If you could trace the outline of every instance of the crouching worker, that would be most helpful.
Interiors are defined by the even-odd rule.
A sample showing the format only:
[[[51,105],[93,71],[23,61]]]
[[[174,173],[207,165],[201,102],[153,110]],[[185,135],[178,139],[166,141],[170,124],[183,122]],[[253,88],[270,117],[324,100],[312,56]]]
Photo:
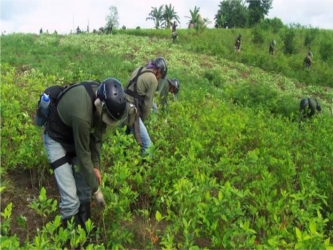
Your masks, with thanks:
[[[159,57],[154,60],[149,62],[145,67],[141,67],[134,70],[128,83],[125,88],[126,96],[129,105],[128,118],[126,123],[128,130],[127,128],[127,133],[132,133],[137,141],[141,147],[141,151],[142,155],[145,155],[147,149],[152,145],[151,140],[146,127],[144,123],[148,117],[150,113],[152,108],[154,95],[156,91],[158,86],[158,82],[161,78],[165,78],[167,73],[167,66],[165,61],[163,57]]]
[[[159,82],[158,90],[159,94],[159,103],[161,106],[163,111],[165,110],[168,104],[168,95],[170,92],[173,97],[173,100],[177,100],[178,95],[180,88],[180,83],[178,79],[177,78],[173,78],[172,80],[165,78],[166,79],[161,79]],[[153,106],[153,112],[155,113],[158,111],[158,107],[156,103],[154,101]]]
[[[102,135],[108,126],[119,126],[127,112],[127,106],[124,91],[119,81],[113,78],[109,78],[101,83],[91,81],[87,81],[75,84],[68,87],[58,95],[57,99],[50,107],[49,113],[43,136],[44,144],[50,164],[53,169],[61,199],[59,207],[64,226],[66,226],[68,221],[74,220],[75,226],[80,225],[85,229],[85,223],[90,217],[90,204],[92,195],[99,208],[103,208],[105,204],[104,196],[100,188],[102,177],[99,169],[100,163],[100,154],[102,143]]]
[[[321,113],[322,111],[321,107],[319,103],[316,99],[304,98],[303,98],[300,103],[300,121],[304,121],[309,118],[313,117],[316,113]]]

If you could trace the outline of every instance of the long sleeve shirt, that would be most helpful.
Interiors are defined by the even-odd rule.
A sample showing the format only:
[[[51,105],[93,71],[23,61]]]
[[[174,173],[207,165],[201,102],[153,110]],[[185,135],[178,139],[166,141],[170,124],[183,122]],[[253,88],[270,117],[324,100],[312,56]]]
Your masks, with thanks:
[[[162,110],[165,109],[168,103],[169,85],[167,78],[166,76],[164,79],[160,79],[158,83],[158,89],[159,99],[159,103],[162,107]],[[173,94],[173,100],[177,100],[177,95]]]
[[[149,72],[144,73],[139,76],[136,83],[135,83],[130,86],[129,87],[130,90],[134,91],[134,85],[136,84],[137,86],[137,94],[144,97],[144,99],[141,112],[141,118],[143,122],[147,119],[151,111],[154,95],[156,91],[158,86],[158,82],[156,77],[152,70],[151,69],[143,68],[142,71],[151,71],[151,73]],[[131,95],[126,94],[126,98],[129,103],[135,104],[134,97],[130,96]],[[139,70],[139,68],[132,73],[130,80],[134,79],[136,76]]]
[[[79,162],[79,165],[92,192],[96,192],[98,188],[98,182],[94,172],[94,168],[99,168],[100,164],[100,155],[102,140],[102,133],[105,133],[106,126],[100,118],[100,116],[94,113],[92,101],[84,86],[78,86],[67,91],[59,102],[57,106],[58,113],[63,122],[68,126],[72,128],[75,152]],[[97,86],[95,90],[93,87],[94,93],[97,89]]]

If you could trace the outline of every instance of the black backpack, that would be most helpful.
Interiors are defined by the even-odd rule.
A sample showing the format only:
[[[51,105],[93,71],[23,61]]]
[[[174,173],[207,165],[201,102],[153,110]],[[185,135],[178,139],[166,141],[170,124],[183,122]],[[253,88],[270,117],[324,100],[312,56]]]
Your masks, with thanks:
[[[43,93],[40,97],[38,103],[36,112],[35,123],[37,126],[41,126],[41,127],[45,125],[48,119],[48,117],[43,114],[41,110],[40,104],[42,96],[44,93],[48,95],[50,99],[50,102],[48,107],[49,111],[53,106],[56,106],[65,93],[66,92],[70,89],[77,86],[84,86],[92,100],[93,104],[95,99],[95,94],[92,88],[91,84],[94,83],[97,85],[100,83],[96,82],[89,82],[89,81],[87,82],[83,82],[69,85],[61,86],[57,85],[51,86],[45,89]]]

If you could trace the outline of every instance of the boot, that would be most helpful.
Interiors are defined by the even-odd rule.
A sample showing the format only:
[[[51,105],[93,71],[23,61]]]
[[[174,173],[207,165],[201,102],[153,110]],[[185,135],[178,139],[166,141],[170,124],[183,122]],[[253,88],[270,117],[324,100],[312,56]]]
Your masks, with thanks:
[[[89,220],[87,219],[91,219],[91,212],[90,201],[86,202],[83,202],[80,204],[79,211],[78,213],[82,224],[81,225],[82,227],[85,231],[87,235],[87,240],[83,246],[85,248],[87,247],[91,239],[91,235],[88,235],[88,233],[85,226],[85,222]]]
[[[82,202],[80,205],[79,210],[78,216],[79,215],[81,223],[82,228],[87,232],[86,230],[85,223],[87,220],[91,218],[91,212],[90,201],[86,202]]]
[[[64,219],[62,219],[62,223],[64,228],[68,228],[67,227],[68,222],[71,222],[72,221],[72,217],[73,219],[74,217],[73,222],[76,228],[79,225],[83,226],[82,225],[82,223],[80,218],[79,213],[75,215]]]
[[[62,224],[65,230],[67,228],[68,224],[68,222],[72,222],[72,220],[73,218],[74,228],[77,228],[78,225],[81,225],[82,228],[82,222],[80,218],[79,213],[76,214],[76,215],[63,219],[62,220]],[[69,248],[69,249],[71,248],[70,244],[70,240],[68,239],[65,243],[63,247],[64,248]],[[77,250],[81,249],[80,246],[78,246],[74,249]]]

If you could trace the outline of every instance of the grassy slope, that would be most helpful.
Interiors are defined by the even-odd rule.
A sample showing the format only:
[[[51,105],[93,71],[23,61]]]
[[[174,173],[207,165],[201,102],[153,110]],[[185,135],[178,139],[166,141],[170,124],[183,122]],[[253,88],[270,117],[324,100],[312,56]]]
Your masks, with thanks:
[[[168,126],[159,125],[165,118],[152,116],[148,124],[154,142],[157,148],[154,168],[151,173],[158,177],[159,169],[164,169],[164,176],[152,181],[150,189],[159,188],[169,198],[173,196],[183,177],[187,176],[197,196],[202,192],[198,185],[200,176],[215,176],[220,183],[218,188],[226,188],[225,183],[229,182],[241,192],[249,192],[244,198],[234,197],[235,201],[259,206],[256,195],[266,188],[272,203],[282,199],[273,191],[284,188],[293,194],[298,189],[294,185],[307,185],[318,193],[325,189],[313,183],[312,178],[324,178],[317,175],[329,167],[331,153],[330,146],[332,136],[329,132],[332,122],[327,115],[331,106],[333,93],[331,88],[316,86],[306,86],[280,75],[270,74],[260,69],[233,62],[220,58],[184,51],[181,45],[170,45],[170,41],[151,37],[134,37],[123,35],[108,36],[76,35],[61,37],[16,35],[2,39],[2,63],[9,63],[19,68],[18,72],[8,79],[4,76],[7,72],[2,67],[2,81],[9,86],[19,82],[25,93],[36,93],[56,81],[60,83],[88,79],[103,79],[109,76],[115,76],[125,83],[131,70],[160,54],[167,59],[170,77],[179,77],[181,84],[180,102],[171,104],[168,116]],[[321,125],[316,119],[312,128],[322,133],[319,139],[310,128],[306,128],[307,137],[297,132],[297,124],[281,117],[297,111],[299,98],[309,95],[319,97],[325,110]],[[115,156],[119,149],[112,147],[116,141],[108,138],[103,157],[107,164],[114,165],[115,169],[104,169],[105,177],[112,178],[112,183],[117,183],[125,168],[129,171],[137,166],[126,158],[108,160],[108,154]],[[25,111],[32,116],[35,104],[33,95],[24,107],[15,107],[17,113]],[[185,211],[194,204],[192,200],[179,200],[179,211]],[[252,227],[257,229],[259,240],[267,244],[263,228],[253,223]],[[136,177],[128,176],[130,180],[138,185],[138,192],[148,192]],[[311,180],[300,180],[298,184],[289,179],[308,174],[311,171]],[[3,145],[8,145],[9,149],[16,145],[8,144],[4,137],[2,147],[2,155],[13,158]],[[317,159],[310,169],[312,150],[310,145],[318,148]],[[134,216],[134,221],[127,228],[136,228],[135,222],[141,220],[141,216]],[[28,68],[39,69],[44,75],[26,71]],[[29,127],[24,133],[36,134],[37,129]],[[146,244],[136,231],[137,244]],[[35,161],[29,162],[28,158],[25,163],[27,168],[34,167]],[[2,100],[7,100],[8,89],[2,92]],[[26,157],[17,150],[15,154],[17,158]],[[297,224],[290,224],[287,230],[291,232]],[[22,91],[17,90],[12,94],[19,97]],[[3,122],[4,134],[9,126]],[[24,139],[17,142],[26,147]],[[280,115],[279,117],[270,116],[270,112]],[[7,118],[2,111],[2,118],[10,119],[10,113]],[[272,176],[282,182],[276,184]],[[166,215],[163,204],[159,208]],[[41,154],[41,158],[45,163],[45,155]],[[229,203],[232,211],[235,204]],[[286,208],[281,208],[281,217]],[[40,140],[36,135],[32,140]],[[242,102],[248,107],[241,107]],[[210,243],[200,243],[204,246]],[[304,157],[299,156],[303,151]]]
[[[182,29],[178,31],[179,36],[176,43],[181,45],[183,50],[186,50],[213,56],[218,56],[236,62],[240,62],[249,65],[261,68],[270,72],[280,73],[286,76],[297,79],[301,82],[312,85],[332,86],[333,73],[330,69],[333,59],[332,49],[329,41],[333,41],[333,32],[330,30],[304,29],[290,29],[284,28],[274,32],[259,27],[257,36],[263,41],[256,44],[253,41],[255,36],[253,32],[253,29],[208,29],[197,33],[193,30]],[[120,30],[116,32],[134,35],[145,36],[156,36],[161,38],[170,39],[170,31],[166,30]],[[314,54],[314,63],[310,73],[304,70],[302,64],[309,47],[304,45],[304,41],[312,36],[311,46],[311,50]],[[290,56],[283,53],[284,49],[285,35],[291,31],[294,35],[292,43],[295,52]],[[234,40],[238,34],[242,34],[242,53],[238,56],[234,53]],[[268,46],[272,39],[277,40],[276,51],[276,55],[272,57],[268,55]],[[321,60],[323,54],[328,56],[326,61]]]

